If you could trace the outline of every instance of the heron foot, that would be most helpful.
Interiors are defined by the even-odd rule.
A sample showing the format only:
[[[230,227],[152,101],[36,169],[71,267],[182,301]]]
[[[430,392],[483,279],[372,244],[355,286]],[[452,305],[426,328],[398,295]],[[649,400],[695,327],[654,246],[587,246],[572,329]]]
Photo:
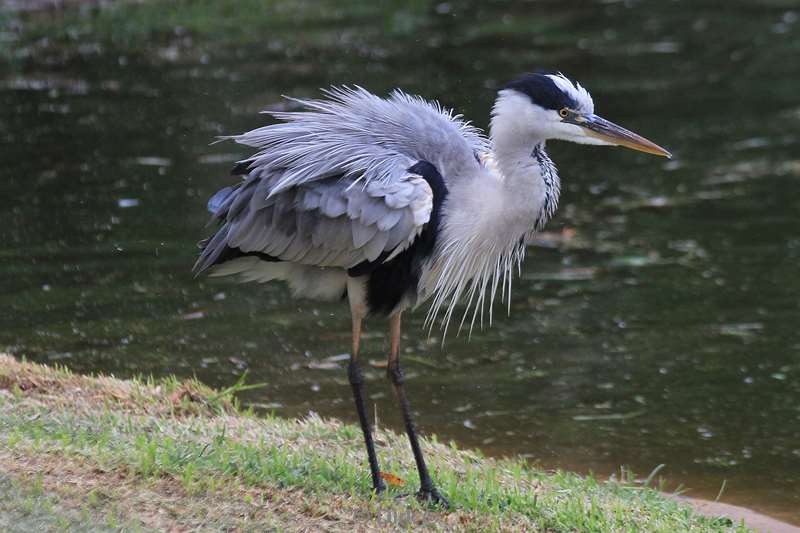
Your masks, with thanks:
[[[386,491],[386,485],[381,478],[380,480],[379,478],[378,482],[373,484],[373,491],[374,491],[376,495],[380,495]]]
[[[445,510],[449,509],[449,503],[445,497],[440,494],[436,488],[424,489],[426,488],[420,488],[416,495],[417,499],[421,502],[426,503],[432,506],[440,506]]]

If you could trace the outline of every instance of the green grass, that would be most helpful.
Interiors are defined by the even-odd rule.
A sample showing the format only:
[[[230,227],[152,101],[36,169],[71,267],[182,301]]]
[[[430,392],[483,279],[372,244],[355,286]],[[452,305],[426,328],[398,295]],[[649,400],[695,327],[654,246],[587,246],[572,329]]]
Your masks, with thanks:
[[[44,487],[40,475],[28,481],[21,481],[0,473],[0,530],[9,533],[60,531],[82,531],[86,532],[117,531],[121,529],[128,531],[136,531],[140,529],[135,522],[116,515],[112,512],[100,515],[95,511],[102,506],[97,494],[94,490],[83,498],[68,500],[47,492]]]
[[[443,530],[508,530],[604,532],[625,531],[748,531],[723,519],[706,518],[655,490],[632,481],[605,481],[566,472],[543,472],[517,459],[495,460],[430,439],[423,444],[438,485],[451,502],[451,511],[427,508],[412,498],[393,497],[416,489],[416,471],[405,437],[378,428],[377,437],[383,469],[407,481],[406,487],[390,487],[387,495],[373,496],[359,428],[314,416],[298,421],[240,411],[230,397],[241,384],[219,393],[192,382],[140,380],[122,381],[104,377],[85,377],[0,356],[0,451],[0,466],[11,472],[55,464],[69,465],[68,472],[87,480],[87,486],[68,496],[95,511],[113,516],[115,521],[134,520],[138,512],[125,511],[123,498],[103,481],[110,476],[123,480],[128,500],[142,490],[155,493],[149,504],[157,504],[166,483],[180,498],[182,512],[173,511],[174,521],[202,526],[245,528],[279,527],[311,527],[320,517],[347,530],[353,524],[378,529],[388,524],[402,528],[416,524]],[[57,468],[44,475],[56,487],[61,474]],[[225,503],[211,511],[206,508],[211,500]]]

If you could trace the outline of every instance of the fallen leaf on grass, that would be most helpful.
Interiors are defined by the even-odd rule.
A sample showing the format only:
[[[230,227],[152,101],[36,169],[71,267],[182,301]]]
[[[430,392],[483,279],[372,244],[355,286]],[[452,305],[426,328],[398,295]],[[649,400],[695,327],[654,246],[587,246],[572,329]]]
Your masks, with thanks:
[[[381,478],[385,480],[389,484],[395,486],[404,486],[406,482],[402,479],[395,475],[391,473],[385,472],[380,473]]]

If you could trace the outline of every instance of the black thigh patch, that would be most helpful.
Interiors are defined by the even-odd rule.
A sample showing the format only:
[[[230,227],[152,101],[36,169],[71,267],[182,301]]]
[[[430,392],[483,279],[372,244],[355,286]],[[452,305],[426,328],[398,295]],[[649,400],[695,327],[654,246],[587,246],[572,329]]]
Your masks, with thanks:
[[[385,315],[389,315],[407,293],[416,291],[419,281],[421,265],[425,259],[433,253],[440,225],[442,205],[448,193],[445,182],[435,166],[426,161],[420,161],[409,168],[409,172],[419,175],[427,182],[433,193],[433,204],[429,221],[410,246],[387,263],[385,260],[391,252],[385,252],[374,261],[365,261],[349,269],[348,274],[353,277],[368,275],[367,288],[367,304],[370,312]]]

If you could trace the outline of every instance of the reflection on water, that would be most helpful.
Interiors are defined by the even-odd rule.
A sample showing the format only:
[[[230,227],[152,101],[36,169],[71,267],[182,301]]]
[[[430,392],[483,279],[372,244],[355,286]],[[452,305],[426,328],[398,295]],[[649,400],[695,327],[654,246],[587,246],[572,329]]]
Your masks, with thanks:
[[[724,500],[753,507],[800,523],[800,280],[800,249],[799,62],[798,12],[788,1],[731,2],[722,13],[715,2],[572,2],[520,4],[455,1],[386,9],[333,5],[313,12],[279,6],[262,16],[231,13],[209,25],[190,17],[183,26],[138,15],[147,9],[76,17],[66,35],[17,40],[18,27],[36,27],[37,17],[6,12],[2,44],[10,59],[0,79],[0,212],[4,213],[0,234],[0,348],[37,360],[120,374],[193,374],[214,385],[228,385],[245,371],[268,387],[248,394],[247,401],[289,416],[313,411],[354,420],[343,355],[349,345],[349,320],[344,306],[292,301],[280,286],[237,286],[192,279],[189,272],[205,220],[204,199],[229,180],[226,170],[245,153],[235,144],[207,145],[213,136],[263,125],[260,109],[282,105],[280,94],[308,95],[331,83],[359,83],[381,93],[396,85],[442,100],[485,127],[495,86],[521,71],[540,66],[562,69],[590,88],[600,113],[668,146],[677,157],[665,162],[627,151],[552,144],[550,153],[560,168],[565,188],[561,210],[531,251],[507,317],[499,315],[493,327],[442,342],[436,330],[428,338],[418,311],[405,329],[405,357],[421,428],[495,454],[521,454],[543,465],[610,474],[624,464],[644,476],[662,462],[669,482],[692,487],[691,495],[714,497],[726,479]],[[365,341],[371,368],[369,390],[382,424],[401,424],[383,377],[384,323],[373,321]],[[168,25],[147,33],[134,25],[143,20]],[[112,33],[100,24],[122,24]]]

